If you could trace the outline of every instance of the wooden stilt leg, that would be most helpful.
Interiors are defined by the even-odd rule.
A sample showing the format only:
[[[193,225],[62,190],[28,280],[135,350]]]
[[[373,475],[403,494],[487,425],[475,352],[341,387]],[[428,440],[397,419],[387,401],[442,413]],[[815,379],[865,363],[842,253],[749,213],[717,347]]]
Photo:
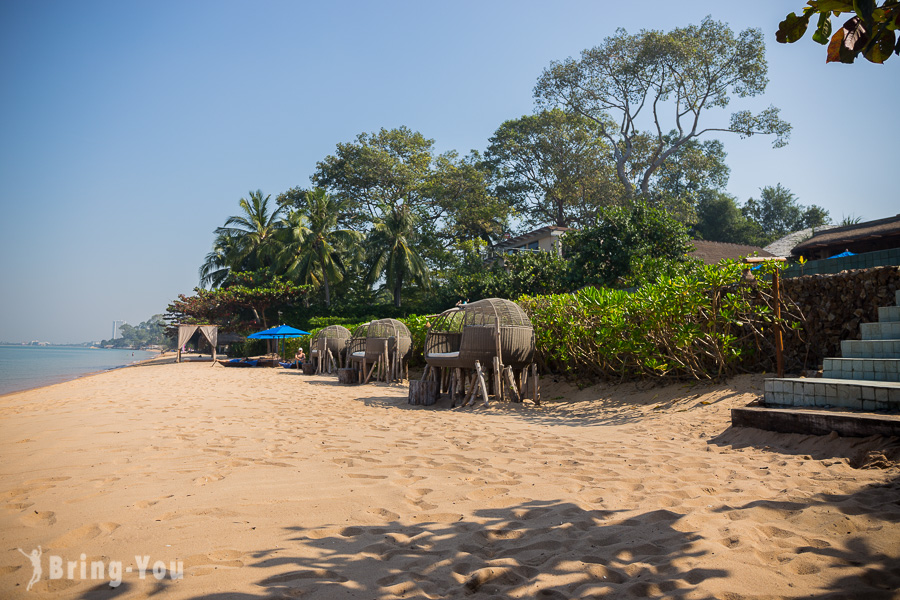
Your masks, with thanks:
[[[536,363],[531,365],[531,372],[532,388],[533,394],[532,399],[536,405],[540,405],[540,401],[539,380],[537,364]]]
[[[517,391],[515,382],[511,367],[507,367],[503,369],[505,377],[505,384],[506,384],[510,399],[512,402],[517,403],[521,402],[520,396]]]
[[[499,357],[495,356],[493,360],[493,368],[494,389],[497,400],[502,402],[504,400],[504,396],[500,373],[501,367]]]
[[[488,395],[486,385],[484,378],[483,373],[481,366],[478,361],[475,361],[476,382],[477,390],[478,388],[481,392],[485,405],[489,405]]]

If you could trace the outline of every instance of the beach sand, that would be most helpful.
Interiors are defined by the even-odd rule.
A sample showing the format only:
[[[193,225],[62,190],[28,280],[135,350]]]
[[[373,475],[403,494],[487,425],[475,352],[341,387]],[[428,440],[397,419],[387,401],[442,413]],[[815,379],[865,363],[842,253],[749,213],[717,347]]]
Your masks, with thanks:
[[[454,410],[406,405],[406,385],[339,386],[334,378],[280,369],[229,369],[204,362],[132,367],[0,398],[0,597],[7,598],[516,598],[900,598],[900,453],[896,440],[799,436],[730,428],[730,410],[759,396],[762,376],[743,376],[721,385],[601,386],[581,390],[543,378],[543,406],[501,404]],[[90,562],[132,569],[113,590],[106,579],[90,579]],[[48,579],[52,555],[73,563],[73,578]],[[33,567],[23,554],[42,546],[42,578],[26,591]],[[169,579],[171,561],[182,561],[183,579]],[[150,570],[157,560],[165,564],[159,581]]]

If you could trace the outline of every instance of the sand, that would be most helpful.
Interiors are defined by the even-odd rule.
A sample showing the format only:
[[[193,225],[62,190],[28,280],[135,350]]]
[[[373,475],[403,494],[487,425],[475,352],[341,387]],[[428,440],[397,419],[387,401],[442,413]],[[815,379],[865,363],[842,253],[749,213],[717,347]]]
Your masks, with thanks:
[[[900,598],[900,475],[897,440],[799,436],[730,428],[729,409],[758,397],[762,376],[741,376],[725,384],[669,387],[601,386],[581,390],[544,378],[543,406],[499,404],[454,410],[406,405],[406,385],[339,386],[334,378],[278,369],[229,369],[204,362],[134,367],[0,398],[0,597],[7,598],[509,598]],[[90,565],[122,565],[121,585],[111,589],[108,574],[91,580]],[[22,553],[42,547],[42,577],[26,592],[33,567]],[[52,557],[73,565],[73,577],[49,578]]]

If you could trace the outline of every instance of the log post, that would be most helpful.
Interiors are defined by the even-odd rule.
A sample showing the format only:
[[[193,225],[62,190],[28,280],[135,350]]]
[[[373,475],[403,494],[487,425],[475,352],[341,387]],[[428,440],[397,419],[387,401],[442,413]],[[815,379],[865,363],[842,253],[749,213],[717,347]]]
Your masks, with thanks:
[[[503,389],[501,381],[501,375],[500,371],[501,367],[499,356],[494,356],[493,363],[494,370],[493,374],[494,386],[494,390],[497,400],[502,402],[504,399]]]
[[[536,405],[540,405],[540,398],[539,383],[538,368],[536,363],[533,363],[531,367],[531,375],[533,396],[532,397],[533,401]]]
[[[346,384],[355,384],[359,383],[358,373],[357,369],[351,367],[349,368],[342,368],[338,369],[338,379],[339,383]]]
[[[505,376],[505,383],[508,389],[510,400],[515,403],[522,402],[517,392],[515,382],[513,376],[511,367],[506,367],[502,370]]]
[[[481,390],[483,399],[486,405],[490,404],[489,403],[487,390],[481,366],[478,361],[475,361],[475,366],[477,382],[477,387]]]

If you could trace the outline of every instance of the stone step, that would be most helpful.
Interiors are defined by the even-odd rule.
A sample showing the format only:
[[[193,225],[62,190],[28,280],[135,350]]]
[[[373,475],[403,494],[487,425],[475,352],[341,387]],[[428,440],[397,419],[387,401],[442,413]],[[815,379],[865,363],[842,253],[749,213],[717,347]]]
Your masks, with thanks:
[[[770,408],[751,405],[747,407],[732,409],[732,425],[736,427],[748,427],[784,433],[796,433],[810,435],[828,435],[834,432],[846,437],[867,437],[872,435],[895,436],[900,437],[900,415],[879,413],[880,414],[846,412],[832,409],[806,409]]]
[[[900,358],[825,358],[823,362],[823,378],[878,381],[900,381]]]
[[[880,323],[891,322],[900,322],[900,306],[890,306],[888,307],[879,307],[878,311],[879,313],[878,319]]]
[[[900,340],[900,322],[890,322],[880,323],[864,323],[860,324],[860,328],[862,340]]]
[[[843,358],[900,358],[900,340],[841,340],[841,354]]]
[[[765,405],[769,407],[813,407],[836,408],[869,411],[886,411],[895,412],[900,411],[900,382],[852,380],[827,378],[771,378],[765,380]]]

